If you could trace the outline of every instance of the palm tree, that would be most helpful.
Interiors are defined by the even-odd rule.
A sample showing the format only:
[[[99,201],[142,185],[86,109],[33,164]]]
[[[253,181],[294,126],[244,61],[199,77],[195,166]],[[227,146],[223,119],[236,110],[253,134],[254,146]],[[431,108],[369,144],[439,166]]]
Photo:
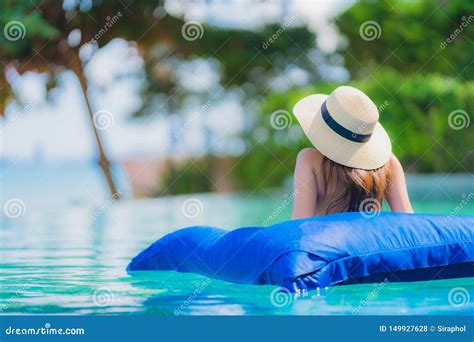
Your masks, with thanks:
[[[1,24],[4,34],[0,42],[0,58],[5,62],[4,71],[0,76],[1,84],[0,113],[4,114],[5,104],[8,98],[16,96],[6,79],[6,72],[9,67],[14,67],[20,74],[29,71],[47,72],[51,75],[55,75],[67,68],[72,70],[78,78],[87,110],[87,115],[91,124],[98,153],[98,164],[103,173],[111,194],[117,199],[120,197],[111,172],[110,163],[103,146],[102,138],[94,122],[94,115],[88,95],[87,88],[87,82],[79,56],[79,48],[70,47],[66,43],[68,34],[74,27],[76,21],[67,19],[61,2],[55,1],[45,1],[36,8],[32,7],[32,1],[16,1],[14,6],[7,2],[1,12]],[[54,79],[50,81],[50,86],[54,84]]]
[[[0,60],[13,67],[21,74],[28,71],[46,72],[53,76],[65,70],[72,70],[79,80],[98,154],[98,164],[104,175],[110,192],[115,198],[118,194],[100,132],[94,124],[94,112],[88,96],[88,83],[84,73],[85,62],[81,61],[79,54],[81,46],[91,43],[96,48],[100,48],[115,38],[121,38],[134,43],[143,57],[145,68],[145,78],[142,91],[142,107],[133,116],[148,115],[157,112],[156,102],[157,94],[167,94],[169,100],[159,106],[160,113],[176,111],[183,99],[189,94],[175,83],[174,62],[195,58],[211,59],[220,64],[222,89],[227,89],[251,83],[256,91],[248,96],[260,96],[268,87],[268,79],[278,74],[275,65],[280,65],[284,56],[286,66],[296,66],[308,70],[314,79],[318,78],[318,73],[308,58],[301,58],[301,46],[312,46],[315,38],[305,27],[287,28],[276,43],[262,49],[262,44],[278,30],[282,30],[281,23],[267,26],[259,32],[236,29],[226,29],[199,24],[193,31],[189,31],[190,35],[198,34],[199,39],[188,39],[183,31],[188,25],[183,20],[166,14],[162,5],[148,0],[91,2],[85,1],[72,2],[72,8],[64,8],[62,1],[44,0],[37,6],[30,0],[0,1],[0,29],[4,32],[12,32],[13,36],[0,35]],[[2,84],[0,91],[0,113],[2,113],[7,100],[14,95],[8,85],[5,72],[0,77]],[[67,40],[71,33],[80,31],[80,42],[73,44]],[[48,86],[55,87],[54,76]],[[214,163],[210,148],[210,164]]]
[[[92,44],[96,49],[104,46],[111,40],[119,37],[129,41],[134,41],[143,55],[145,62],[149,69],[146,75],[146,90],[143,94],[144,104],[141,111],[137,112],[137,116],[149,112],[152,97],[159,93],[176,93],[170,74],[154,73],[150,70],[158,64],[156,52],[149,48],[160,44],[176,47],[182,40],[181,31],[184,21],[165,14],[162,4],[145,0],[94,3],[91,7],[85,8],[89,2],[81,1],[73,4],[72,8],[64,8],[61,1],[43,1],[37,6],[30,0],[0,2],[0,25],[5,34],[0,36],[0,60],[4,61],[5,69],[12,65],[20,74],[28,71],[45,72],[51,75],[55,75],[65,70],[71,70],[77,76],[86,106],[88,119],[93,133],[98,156],[98,164],[104,175],[111,195],[118,199],[118,193],[110,167],[110,162],[105,151],[101,135],[94,123],[94,114],[88,94],[88,81],[84,74],[84,65],[79,56],[79,50],[83,44]],[[15,95],[7,81],[5,71],[0,76],[1,85],[0,98],[0,115],[3,115],[6,101]],[[67,42],[70,32],[80,30],[81,41],[73,46]],[[188,46],[181,50],[183,55],[189,55],[192,51]],[[48,84],[51,89],[55,84],[54,76]]]

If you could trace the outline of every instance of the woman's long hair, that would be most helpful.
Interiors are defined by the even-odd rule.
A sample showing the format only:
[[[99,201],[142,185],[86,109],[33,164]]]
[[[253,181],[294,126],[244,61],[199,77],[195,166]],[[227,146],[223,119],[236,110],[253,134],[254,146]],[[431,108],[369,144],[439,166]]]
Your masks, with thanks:
[[[383,166],[374,170],[366,170],[348,167],[337,163],[325,157],[322,166],[323,176],[326,187],[325,199],[322,205],[323,210],[321,214],[327,214],[335,212],[374,211],[380,211],[383,199],[386,194],[390,177],[390,163],[387,163]]]

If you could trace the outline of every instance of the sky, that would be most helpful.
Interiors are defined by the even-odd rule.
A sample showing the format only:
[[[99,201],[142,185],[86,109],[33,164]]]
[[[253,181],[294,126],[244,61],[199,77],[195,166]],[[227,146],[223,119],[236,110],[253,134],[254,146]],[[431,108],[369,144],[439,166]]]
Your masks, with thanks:
[[[113,160],[122,160],[132,158],[161,158],[171,154],[198,155],[204,152],[203,148],[206,137],[205,126],[212,131],[215,139],[224,142],[218,145],[224,153],[239,154],[244,150],[243,143],[236,137],[244,125],[243,112],[238,94],[228,92],[220,103],[210,103],[205,114],[197,119],[196,113],[204,104],[197,98],[181,116],[168,117],[156,115],[141,119],[130,120],[130,114],[140,107],[140,99],[138,93],[141,77],[126,77],[117,81],[116,75],[138,75],[142,67],[142,59],[124,40],[116,39],[95,53],[88,63],[85,71],[91,87],[89,92],[94,112],[104,114],[106,129],[101,131],[107,151]],[[22,101],[22,106],[12,102],[7,106],[4,119],[0,119],[0,130],[1,138],[0,159],[42,162],[58,162],[72,160],[92,160],[96,152],[90,124],[78,82],[71,72],[64,72],[59,79],[60,86],[51,92],[50,101],[44,101],[47,76],[30,72],[15,78],[13,87]],[[337,34],[329,19],[350,5],[351,1],[340,2],[336,1],[313,2],[307,1],[255,2],[245,1],[189,2],[184,6],[178,1],[166,2],[166,11],[176,16],[220,26],[258,29],[262,24],[281,21],[286,17],[293,18],[294,24],[302,23],[318,34],[317,46],[328,53],[336,48]],[[207,63],[192,61],[182,65],[178,73],[181,83],[191,87],[214,87],[218,82],[219,76]],[[294,71],[291,77],[295,84],[304,83],[303,76]],[[172,134],[180,131],[178,144],[172,145]],[[11,77],[16,71],[10,70]]]

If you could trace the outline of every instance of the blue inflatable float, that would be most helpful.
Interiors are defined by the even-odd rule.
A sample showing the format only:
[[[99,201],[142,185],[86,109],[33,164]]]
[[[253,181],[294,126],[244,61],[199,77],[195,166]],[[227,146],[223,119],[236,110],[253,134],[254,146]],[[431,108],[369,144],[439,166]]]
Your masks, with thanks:
[[[192,272],[211,277],[239,283],[279,285],[293,291],[334,285],[386,281],[415,281],[464,277],[474,277],[474,217],[418,214],[381,213],[373,217],[363,213],[343,213],[338,214],[284,222],[266,228],[258,227],[246,227],[228,231],[212,227],[198,226],[178,230],[163,237],[136,256],[127,267],[127,271],[154,270],[173,270],[181,272]]]

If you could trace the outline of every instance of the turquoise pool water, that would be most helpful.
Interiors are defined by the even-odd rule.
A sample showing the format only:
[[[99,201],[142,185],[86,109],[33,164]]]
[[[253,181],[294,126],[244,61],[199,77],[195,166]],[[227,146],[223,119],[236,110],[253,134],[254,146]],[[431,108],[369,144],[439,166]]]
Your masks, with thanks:
[[[0,234],[0,312],[5,314],[134,314],[175,315],[229,314],[246,315],[301,314],[322,315],[345,314],[351,315],[384,314],[464,314],[474,312],[474,283],[472,278],[441,281],[338,286],[293,296],[276,291],[277,287],[240,285],[206,278],[198,275],[169,272],[145,272],[129,276],[124,270],[131,257],[155,240],[167,233],[180,227],[197,224],[213,225],[230,229],[235,227],[282,221],[289,217],[289,206],[284,206],[286,196],[278,190],[236,195],[202,195],[180,196],[151,200],[127,200],[113,205],[103,198],[87,201],[80,200],[49,203],[33,200],[22,193],[24,206],[20,216],[15,218],[3,216]],[[474,214],[472,203],[459,208],[462,197],[453,196],[449,200],[427,199],[413,201],[417,211],[448,214],[454,210],[462,214]],[[199,205],[183,214],[183,205],[190,197]]]
[[[472,279],[381,285],[362,285],[334,287],[293,297],[273,292],[276,288],[269,286],[244,286],[206,278],[197,275],[168,272],[147,272],[131,276],[125,274],[124,269],[130,258],[151,242],[175,228],[195,223],[205,223],[229,227],[250,224],[252,216],[265,220],[264,213],[271,212],[279,205],[278,201],[256,196],[247,199],[243,196],[213,196],[206,195],[197,197],[203,204],[203,214],[197,218],[187,218],[182,215],[181,206],[186,197],[126,202],[107,208],[94,223],[90,221],[98,209],[72,205],[61,212],[26,213],[21,219],[7,219],[1,233],[1,263],[2,283],[0,293],[2,313],[48,313],[85,314],[108,313],[142,313],[163,315],[184,314],[423,314],[450,314],[474,311],[473,303],[454,308],[449,302],[449,292],[456,287],[464,288],[471,293],[474,289]],[[215,211],[226,214],[216,219]],[[448,208],[449,204],[436,203]]]

